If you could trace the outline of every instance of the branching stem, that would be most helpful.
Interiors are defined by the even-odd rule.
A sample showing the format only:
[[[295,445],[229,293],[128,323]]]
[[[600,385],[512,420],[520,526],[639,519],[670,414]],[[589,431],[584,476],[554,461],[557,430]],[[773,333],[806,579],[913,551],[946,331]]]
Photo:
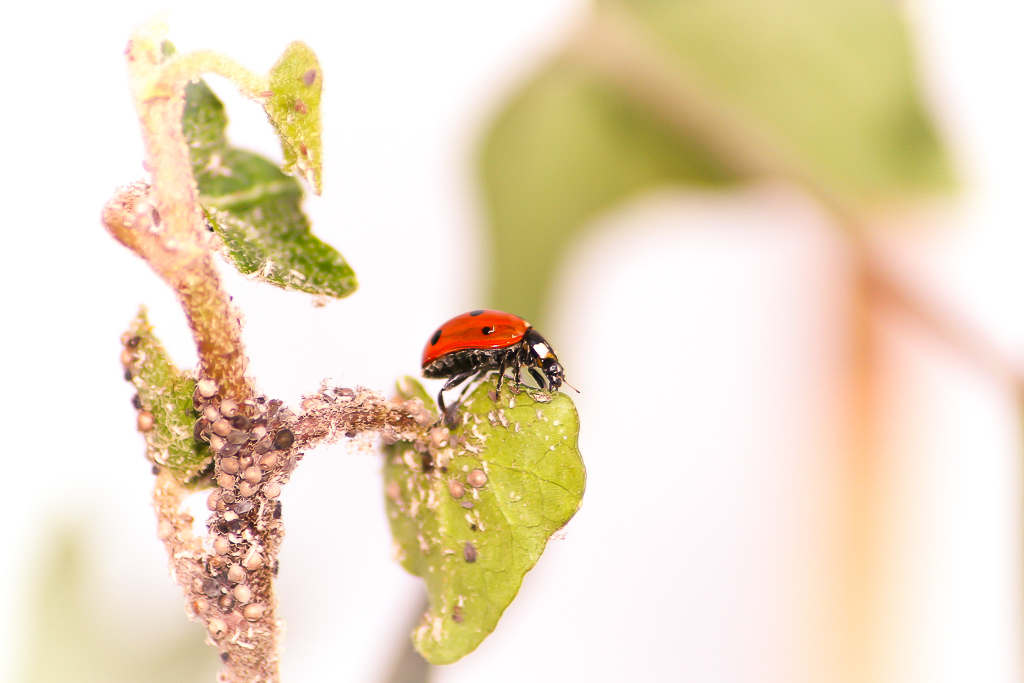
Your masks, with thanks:
[[[139,182],[122,188],[103,210],[103,222],[114,237],[146,261],[176,293],[192,329],[200,364],[195,400],[202,416],[196,432],[210,442],[214,455],[217,487],[210,495],[209,537],[201,539],[192,534],[192,519],[181,508],[188,491],[165,468],[158,471],[154,494],[159,537],[166,545],[174,577],[185,594],[188,614],[206,626],[211,640],[219,647],[224,665],[217,680],[234,683],[276,683],[279,679],[279,624],[273,587],[277,552],[284,534],[277,500],[301,454],[296,451],[280,403],[258,399],[248,377],[239,316],[222,287],[201,208],[182,123],[186,85],[208,70],[234,80],[246,96],[259,98],[267,83],[232,61],[207,51],[166,59],[163,48],[167,27],[158,19],[142,26],[132,37],[126,51],[130,84],[145,144],[145,166],[151,175],[150,183]]]

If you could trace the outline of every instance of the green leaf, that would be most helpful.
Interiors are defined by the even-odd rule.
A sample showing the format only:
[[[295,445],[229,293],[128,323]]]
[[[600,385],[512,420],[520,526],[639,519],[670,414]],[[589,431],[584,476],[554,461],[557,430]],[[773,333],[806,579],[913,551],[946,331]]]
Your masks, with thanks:
[[[283,288],[323,296],[342,298],[354,292],[357,285],[354,273],[339,252],[313,235],[308,220],[301,210],[302,190],[297,181],[284,173],[271,162],[255,154],[229,147],[225,134],[227,122],[223,105],[202,81],[188,85],[183,127],[190,147],[193,170],[208,221],[223,242],[225,255],[240,272]]]
[[[542,327],[543,302],[561,259],[592,219],[621,201],[647,188],[684,184],[706,187],[718,186],[736,180],[736,175],[718,162],[698,142],[676,135],[651,113],[587,69],[563,57],[553,62],[513,98],[488,131],[481,153],[480,170],[490,219],[492,259],[489,302],[496,308],[511,311]]]
[[[316,55],[308,46],[300,42],[293,42],[286,49],[269,74],[270,95],[264,107],[280,138],[285,159],[285,172],[297,169],[318,195],[321,191],[322,160],[320,100],[322,85],[322,75]]]
[[[877,0],[686,1],[674,0],[597,0],[593,18],[565,49],[512,97],[487,130],[480,152],[479,166],[491,231],[490,304],[543,325],[544,302],[562,259],[600,214],[628,199],[665,186],[706,188],[771,176],[800,185],[848,216],[952,187],[950,165],[919,95],[907,28],[897,5]]]
[[[625,15],[637,20],[650,46],[676,74],[685,75],[702,96],[734,114],[815,183],[845,201],[865,208],[913,197],[922,192],[951,189],[953,180],[950,165],[921,97],[905,12],[900,5],[879,0],[775,0],[761,3],[742,0],[717,0],[713,2],[666,2],[662,0],[599,0],[597,6],[625,8]]]
[[[196,381],[177,370],[154,333],[143,308],[123,336],[126,379],[136,387],[138,394],[137,405],[140,412],[140,428],[146,440],[148,458],[156,464],[169,469],[180,483],[195,486],[204,484],[201,476],[212,462],[212,456],[207,443],[195,440],[193,428],[199,417],[192,404]],[[151,420],[151,428],[144,428]]]
[[[535,565],[551,535],[566,524],[579,508],[585,486],[585,469],[576,444],[580,425],[574,405],[566,394],[548,395],[527,390],[514,394],[504,388],[498,405],[488,396],[496,390],[494,381],[483,382],[461,405],[462,424],[451,431],[448,444],[427,460],[412,444],[400,442],[385,449],[385,497],[387,513],[403,567],[425,580],[430,606],[412,637],[417,650],[432,664],[451,664],[475,649],[492,630],[518,591],[525,573]],[[425,397],[421,387],[414,395]]]

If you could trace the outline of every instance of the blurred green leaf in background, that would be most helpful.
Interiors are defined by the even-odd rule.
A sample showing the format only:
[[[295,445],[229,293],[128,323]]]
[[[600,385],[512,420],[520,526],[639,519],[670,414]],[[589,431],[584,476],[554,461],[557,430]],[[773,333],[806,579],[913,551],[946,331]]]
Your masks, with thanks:
[[[152,619],[141,625],[117,611],[117,599],[107,600],[97,582],[91,579],[87,559],[91,539],[80,519],[76,524],[55,524],[49,528],[54,538],[48,545],[49,553],[36,575],[24,623],[27,630],[27,648],[23,651],[22,680],[26,683],[198,683],[214,680],[218,665],[215,651],[205,645],[205,630],[199,625],[190,623],[176,614],[164,615],[175,628],[159,631],[160,637],[147,640],[139,634],[153,633],[160,619]]]
[[[845,219],[952,188],[951,167],[924,108],[915,74],[909,32],[898,5],[880,0],[680,1],[654,0],[598,0],[588,21],[560,54],[516,92],[485,133],[478,164],[489,219],[491,258],[490,304],[542,324],[546,297],[563,256],[603,211],[644,192],[664,187],[715,188],[755,179],[772,179],[798,184]]]

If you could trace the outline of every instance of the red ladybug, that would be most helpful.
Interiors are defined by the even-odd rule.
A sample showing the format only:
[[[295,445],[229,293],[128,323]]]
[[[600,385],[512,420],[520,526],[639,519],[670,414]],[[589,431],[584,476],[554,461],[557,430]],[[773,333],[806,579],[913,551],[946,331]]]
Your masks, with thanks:
[[[557,390],[564,382],[564,371],[547,341],[529,323],[518,317],[498,310],[474,310],[451,319],[435,331],[426,344],[422,357],[423,376],[431,379],[448,378],[438,395],[438,403],[443,415],[446,411],[443,393],[475,375],[480,378],[494,370],[498,370],[498,387],[499,393],[506,368],[512,368],[515,383],[521,383],[521,370],[526,369],[541,387],[551,391]]]

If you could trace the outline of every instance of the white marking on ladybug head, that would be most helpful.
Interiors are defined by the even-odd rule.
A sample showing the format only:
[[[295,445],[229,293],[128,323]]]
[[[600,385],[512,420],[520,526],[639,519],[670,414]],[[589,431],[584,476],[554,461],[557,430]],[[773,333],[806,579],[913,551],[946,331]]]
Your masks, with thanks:
[[[553,355],[551,349],[546,344],[542,343],[537,343],[532,346],[533,351],[536,356],[540,358],[544,358],[549,357]]]

